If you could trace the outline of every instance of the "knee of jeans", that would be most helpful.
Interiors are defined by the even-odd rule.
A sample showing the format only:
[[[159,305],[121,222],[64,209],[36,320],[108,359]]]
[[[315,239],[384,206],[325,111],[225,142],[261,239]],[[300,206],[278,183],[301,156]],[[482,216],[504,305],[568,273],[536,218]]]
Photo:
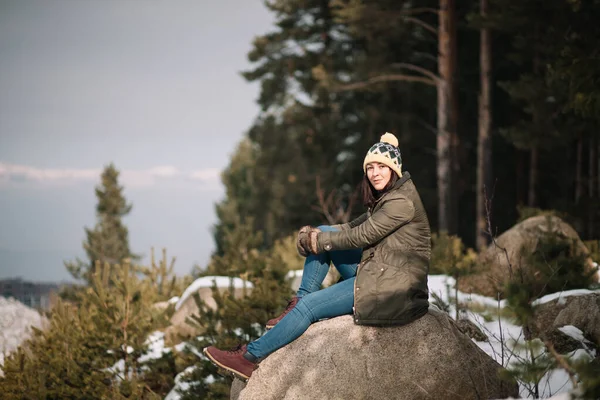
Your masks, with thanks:
[[[296,310],[301,314],[304,316],[312,323],[316,322],[317,319],[315,317],[310,308],[310,294],[307,295],[302,297],[301,301],[298,302],[296,306],[292,311],[292,312]]]
[[[317,227],[320,231],[324,232],[331,231],[337,231],[338,229],[332,226],[328,225],[322,225]]]

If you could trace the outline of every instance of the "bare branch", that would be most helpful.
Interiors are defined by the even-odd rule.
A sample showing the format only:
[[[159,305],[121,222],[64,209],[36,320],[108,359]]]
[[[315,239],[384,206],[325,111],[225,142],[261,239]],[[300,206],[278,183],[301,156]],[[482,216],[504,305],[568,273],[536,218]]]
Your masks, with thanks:
[[[437,84],[440,80],[440,77],[426,68],[421,67],[417,65],[408,63],[395,63],[391,66],[395,68],[407,69],[411,71],[417,72],[424,75],[428,77]]]
[[[439,10],[434,8],[424,7],[420,7],[422,8],[413,8],[404,10],[399,12],[400,15],[409,15],[425,13],[432,13],[437,15],[439,14]]]
[[[548,341],[544,341],[545,345],[561,367],[567,372],[571,381],[573,389],[577,387],[577,383],[576,374],[572,368],[566,361],[563,356],[560,355],[555,349],[552,343]]]
[[[438,32],[437,28],[417,18],[413,17],[407,17],[404,17],[405,20],[413,23],[420,26],[436,35],[438,34]]]
[[[320,181],[320,177],[318,174],[316,177],[316,192],[319,203],[320,208],[318,207],[312,207],[323,213],[329,224],[334,224],[335,222],[333,217],[329,211],[330,207],[329,205],[331,200],[331,195],[333,192],[325,199],[324,192],[321,186]]]
[[[484,192],[485,206],[487,227],[488,229],[486,233],[490,236],[491,240],[495,247],[495,248],[499,249],[504,252],[508,264],[509,270],[509,277],[512,278],[513,274],[512,264],[511,264],[509,255],[507,249],[502,247],[497,244],[496,238],[491,226],[491,210],[495,189],[493,189],[491,197],[488,197],[486,188],[484,185]]]
[[[436,86],[436,82],[430,79],[424,77],[414,76],[402,74],[390,74],[388,75],[382,75],[370,78],[365,81],[352,83],[338,86],[333,88],[333,90],[338,92],[342,91],[357,90],[368,88],[367,87],[378,83],[398,81],[413,82],[417,82],[424,83],[429,85]]]
[[[312,209],[321,212],[330,224],[344,223],[349,221],[356,201],[358,197],[358,187],[348,198],[348,203],[345,208],[343,202],[344,196],[340,195],[338,191],[334,189],[327,196],[325,193],[322,187],[321,188],[320,176],[316,176],[316,193],[319,204],[318,206],[314,205],[313,204]]]

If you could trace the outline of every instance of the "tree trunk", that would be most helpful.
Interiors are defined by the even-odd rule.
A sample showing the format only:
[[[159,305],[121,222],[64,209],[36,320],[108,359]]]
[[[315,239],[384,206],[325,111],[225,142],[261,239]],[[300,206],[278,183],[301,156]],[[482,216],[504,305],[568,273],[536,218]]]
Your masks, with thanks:
[[[581,134],[579,134],[577,140],[576,161],[575,184],[575,204],[578,204],[581,200],[583,188],[582,170],[583,160],[583,138]]]
[[[457,144],[456,127],[456,116],[454,112],[456,105],[454,78],[456,62],[452,51],[456,41],[455,26],[455,0],[440,0],[438,39],[438,66],[439,80],[437,90],[438,105],[437,116],[437,172],[438,194],[438,230],[452,233],[456,232],[455,221],[457,217],[456,207],[457,203],[453,194],[456,190],[453,171],[455,167],[454,159]]]
[[[525,168],[525,155],[523,151],[515,149],[517,160],[515,164],[515,181],[516,205],[523,205],[525,202],[525,193],[524,189],[525,185],[525,178],[524,174]]]
[[[596,150],[597,150],[596,143],[596,137],[590,134],[589,143],[589,149],[588,172],[588,197],[592,198],[596,197],[596,167],[595,162],[597,161],[597,157]]]
[[[491,109],[491,40],[490,33],[488,28],[482,28],[480,32],[480,83],[479,112],[478,141],[477,156],[476,219],[476,244],[478,251],[484,249],[487,245],[487,235],[485,234],[487,223],[486,206],[485,208],[486,194],[490,194],[491,180],[491,126],[492,122]],[[480,13],[483,19],[487,18],[488,0],[481,0],[480,5]]]
[[[595,233],[596,220],[595,215],[597,212],[597,202],[594,200],[600,193],[596,194],[597,169],[596,165],[597,159],[597,148],[596,143],[597,139],[594,135],[590,135],[589,148],[588,171],[588,195],[589,199],[588,204],[588,217],[586,222],[587,226],[587,236],[588,240],[594,239],[596,232]]]
[[[535,207],[537,204],[536,194],[537,178],[537,171],[539,154],[539,150],[537,146],[534,146],[530,151],[529,179],[528,196],[528,207]]]
[[[452,171],[450,193],[451,204],[449,210],[449,232],[454,234],[458,233],[460,219],[458,205],[463,186],[462,182],[463,178],[460,174],[462,157],[460,147],[460,138],[458,132],[459,106],[458,100],[457,81],[458,77],[457,28],[456,7],[455,0],[452,0],[448,10],[449,16],[449,36],[450,48],[449,61],[451,68],[450,79],[448,87],[449,92],[448,97],[450,114],[448,128],[451,140],[451,159]]]
[[[541,130],[541,123],[540,112],[537,104],[533,104],[532,118],[534,133],[532,144],[530,150],[530,162],[528,196],[528,206],[533,207],[537,206],[536,192],[538,172],[539,146],[538,141]],[[533,58],[533,75],[538,77],[540,68],[540,61],[537,48],[535,48]],[[539,37],[539,24],[536,24],[534,38]]]

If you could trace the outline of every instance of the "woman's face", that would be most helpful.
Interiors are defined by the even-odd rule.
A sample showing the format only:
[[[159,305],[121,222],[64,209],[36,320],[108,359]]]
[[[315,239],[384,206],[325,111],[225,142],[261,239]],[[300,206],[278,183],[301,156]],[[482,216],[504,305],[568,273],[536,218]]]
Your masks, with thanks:
[[[366,169],[367,178],[375,189],[378,191],[380,191],[384,189],[390,180],[392,171],[389,167],[381,163],[373,162],[367,164]]]

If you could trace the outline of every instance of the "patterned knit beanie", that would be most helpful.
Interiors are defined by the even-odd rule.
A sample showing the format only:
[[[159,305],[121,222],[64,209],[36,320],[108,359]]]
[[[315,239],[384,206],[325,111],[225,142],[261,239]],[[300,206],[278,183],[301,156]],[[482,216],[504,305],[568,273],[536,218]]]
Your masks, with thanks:
[[[372,146],[367,153],[363,165],[363,170],[366,174],[366,165],[371,162],[376,162],[384,164],[394,171],[395,171],[398,177],[402,177],[402,161],[400,152],[398,148],[398,139],[391,133],[386,133],[381,136],[380,141]]]

